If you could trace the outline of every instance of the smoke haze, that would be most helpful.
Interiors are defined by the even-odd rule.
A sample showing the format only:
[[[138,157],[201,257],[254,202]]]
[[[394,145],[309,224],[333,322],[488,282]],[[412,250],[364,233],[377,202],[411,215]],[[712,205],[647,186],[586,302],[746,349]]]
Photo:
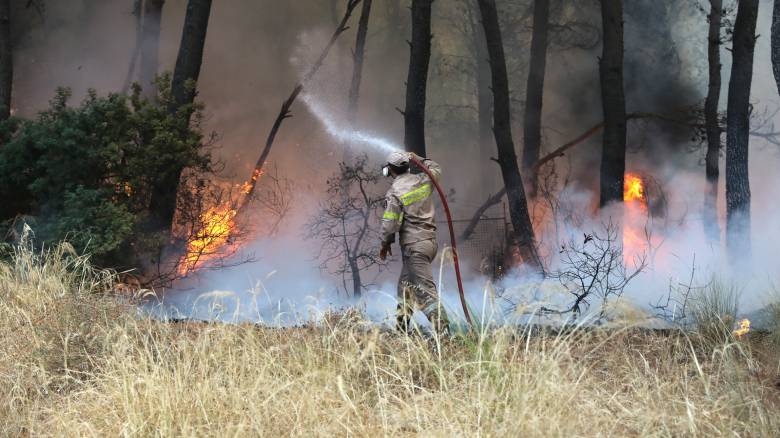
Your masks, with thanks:
[[[346,99],[352,67],[351,54],[357,17],[352,18],[353,28],[342,36],[320,72],[293,107],[294,117],[284,122],[269,159],[295,186],[293,210],[276,236],[260,236],[243,251],[255,254],[258,261],[231,269],[207,272],[180,285],[180,291],[166,298],[171,306],[183,309],[198,303],[197,318],[212,314],[215,299],[228,303],[216,311],[227,320],[231,315],[287,324],[321,314],[326,308],[356,304],[345,297],[339,280],[320,270],[314,258],[319,243],[303,238],[306,221],[321,207],[325,179],[335,171],[345,148],[367,153],[376,167],[388,150],[403,140],[403,119],[395,108],[403,108],[409,33],[408,0],[376,0],[369,31],[358,122],[353,128],[346,121]],[[219,134],[219,158],[226,163],[225,173],[239,182],[248,177],[281,104],[329,36],[344,5],[339,1],[334,15],[330,0],[270,1],[235,0],[213,4],[197,98],[206,104],[207,128]],[[654,122],[630,122],[627,170],[648,174],[660,182],[668,198],[668,218],[652,230],[661,243],[651,267],[631,284],[626,296],[642,307],[666,294],[670,285],[687,279],[695,258],[700,285],[713,273],[725,275],[742,285],[742,310],[758,308],[776,279],[780,225],[776,190],[780,187],[778,147],[751,137],[753,259],[739,266],[705,238],[700,213],[704,188],[703,147],[695,147],[685,130]],[[43,14],[14,1],[15,74],[14,105],[18,115],[31,116],[45,107],[59,85],[71,87],[77,101],[92,87],[102,94],[122,89],[135,41],[132,1],[69,0],[47,2]],[[626,0],[626,94],[628,111],[671,113],[702,103],[707,84],[706,17],[688,1],[658,2]],[[468,218],[485,199],[500,188],[495,181],[480,180],[474,169],[491,161],[479,155],[474,70],[452,60],[473,58],[462,21],[450,11],[461,10],[459,0],[438,0],[434,4],[434,43],[429,82],[427,135],[429,155],[444,166],[446,190],[453,189],[452,206],[457,218]],[[548,57],[543,120],[543,152],[567,142],[602,119],[597,58],[602,47],[554,48]],[[569,178],[566,194],[573,208],[585,213],[595,212],[601,139],[598,135],[557,161],[558,173]],[[757,111],[777,108],[778,97],[769,61],[770,0],[760,4],[752,99]],[[510,76],[517,150],[522,149],[522,115],[531,19],[504,39],[514,66]],[[163,71],[173,70],[184,16],[185,0],[165,1],[159,62]],[[397,259],[359,303],[377,322],[387,322],[394,309],[394,280],[399,268]],[[535,220],[552,266],[560,240],[599,229],[602,219],[585,214],[585,221],[554,237],[548,219]],[[559,23],[570,21],[601,27],[597,1],[560,3],[555,20]],[[451,269],[444,267],[443,289],[449,309],[458,309]],[[473,273],[468,287],[471,299],[480,310],[486,281]],[[725,45],[722,51],[723,79],[721,106],[725,110],[731,55]],[[504,286],[522,296],[533,279],[512,277]],[[725,210],[723,178],[721,182],[719,211]],[[499,1],[499,7],[508,7],[509,1]],[[474,268],[480,262],[465,260]]]

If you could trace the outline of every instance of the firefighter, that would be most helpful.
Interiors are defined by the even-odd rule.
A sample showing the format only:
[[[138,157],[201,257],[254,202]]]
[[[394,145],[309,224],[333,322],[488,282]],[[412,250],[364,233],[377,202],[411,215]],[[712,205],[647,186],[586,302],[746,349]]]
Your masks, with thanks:
[[[433,176],[438,180],[441,174],[441,167],[433,161],[407,152],[393,152],[388,156],[386,164],[383,168],[383,175],[394,179],[386,195],[386,207],[382,220],[382,239],[380,257],[384,261],[388,254],[392,255],[391,245],[395,240],[396,233],[399,234],[403,265],[398,284],[398,292],[397,329],[408,333],[413,310],[417,307],[427,316],[437,334],[448,334],[449,322],[446,312],[440,302],[432,275],[432,262],[438,251],[432,192],[433,188],[429,177],[421,172],[411,172],[411,157],[418,159],[428,168]]]

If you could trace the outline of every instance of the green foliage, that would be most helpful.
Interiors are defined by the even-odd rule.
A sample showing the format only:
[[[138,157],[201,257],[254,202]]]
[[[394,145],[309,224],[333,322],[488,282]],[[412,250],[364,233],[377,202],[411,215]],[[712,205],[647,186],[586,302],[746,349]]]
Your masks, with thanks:
[[[37,242],[46,243],[67,239],[80,251],[90,252],[100,261],[127,262],[128,249],[139,250],[134,241],[140,239],[148,213],[150,196],[154,187],[186,168],[207,172],[212,164],[200,131],[200,107],[191,106],[174,113],[170,112],[172,102],[167,77],[161,77],[157,84],[159,95],[152,99],[141,98],[139,87],[135,87],[132,95],[112,94],[102,97],[91,91],[78,107],[68,106],[71,94],[68,89],[58,89],[47,110],[30,120],[13,119],[0,125],[0,199],[5,200],[0,207],[0,220],[10,221],[22,214],[35,227]]]

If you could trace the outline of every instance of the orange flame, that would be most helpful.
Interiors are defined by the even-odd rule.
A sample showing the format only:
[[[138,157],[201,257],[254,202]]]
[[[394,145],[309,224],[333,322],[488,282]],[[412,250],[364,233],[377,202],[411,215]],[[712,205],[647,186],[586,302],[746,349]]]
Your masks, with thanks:
[[[627,173],[624,177],[624,210],[625,212],[623,220],[623,242],[624,262],[629,265],[635,264],[636,260],[644,254],[647,248],[647,236],[645,232],[646,216],[647,208],[644,183],[641,177],[637,174]]]
[[[644,206],[645,197],[643,181],[640,176],[630,173],[625,175],[624,180],[624,202],[641,201]]]
[[[249,194],[253,187],[264,172],[260,170],[255,169],[250,179],[242,184],[236,184],[236,188],[240,191],[239,200],[233,200],[213,207],[201,214],[199,220],[200,227],[188,241],[186,253],[178,262],[178,274],[185,276],[194,271],[205,263],[226,253],[225,247],[233,244],[232,239],[235,235],[237,230],[235,218],[238,213],[238,206],[241,205],[240,199]]]
[[[733,334],[738,338],[750,332],[750,320],[746,319],[742,319],[739,324],[739,327],[733,331]]]
[[[185,275],[195,270],[200,265],[217,255],[222,247],[229,243],[230,238],[235,229],[234,219],[238,211],[227,205],[221,205],[210,209],[201,214],[200,219],[202,226],[187,243],[187,251],[179,264],[179,274]]]
[[[261,170],[255,169],[252,176],[250,180],[245,182],[241,186],[241,192],[247,196],[251,191],[256,182],[259,178],[264,172]]]

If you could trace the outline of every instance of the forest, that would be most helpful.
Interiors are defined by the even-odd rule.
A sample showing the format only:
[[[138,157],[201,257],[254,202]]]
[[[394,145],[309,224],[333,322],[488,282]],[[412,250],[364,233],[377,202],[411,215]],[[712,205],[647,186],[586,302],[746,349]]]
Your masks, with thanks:
[[[0,374],[0,435],[290,435],[773,436],[780,427],[780,292],[778,284],[780,126],[780,0],[234,0],[0,0]]]

